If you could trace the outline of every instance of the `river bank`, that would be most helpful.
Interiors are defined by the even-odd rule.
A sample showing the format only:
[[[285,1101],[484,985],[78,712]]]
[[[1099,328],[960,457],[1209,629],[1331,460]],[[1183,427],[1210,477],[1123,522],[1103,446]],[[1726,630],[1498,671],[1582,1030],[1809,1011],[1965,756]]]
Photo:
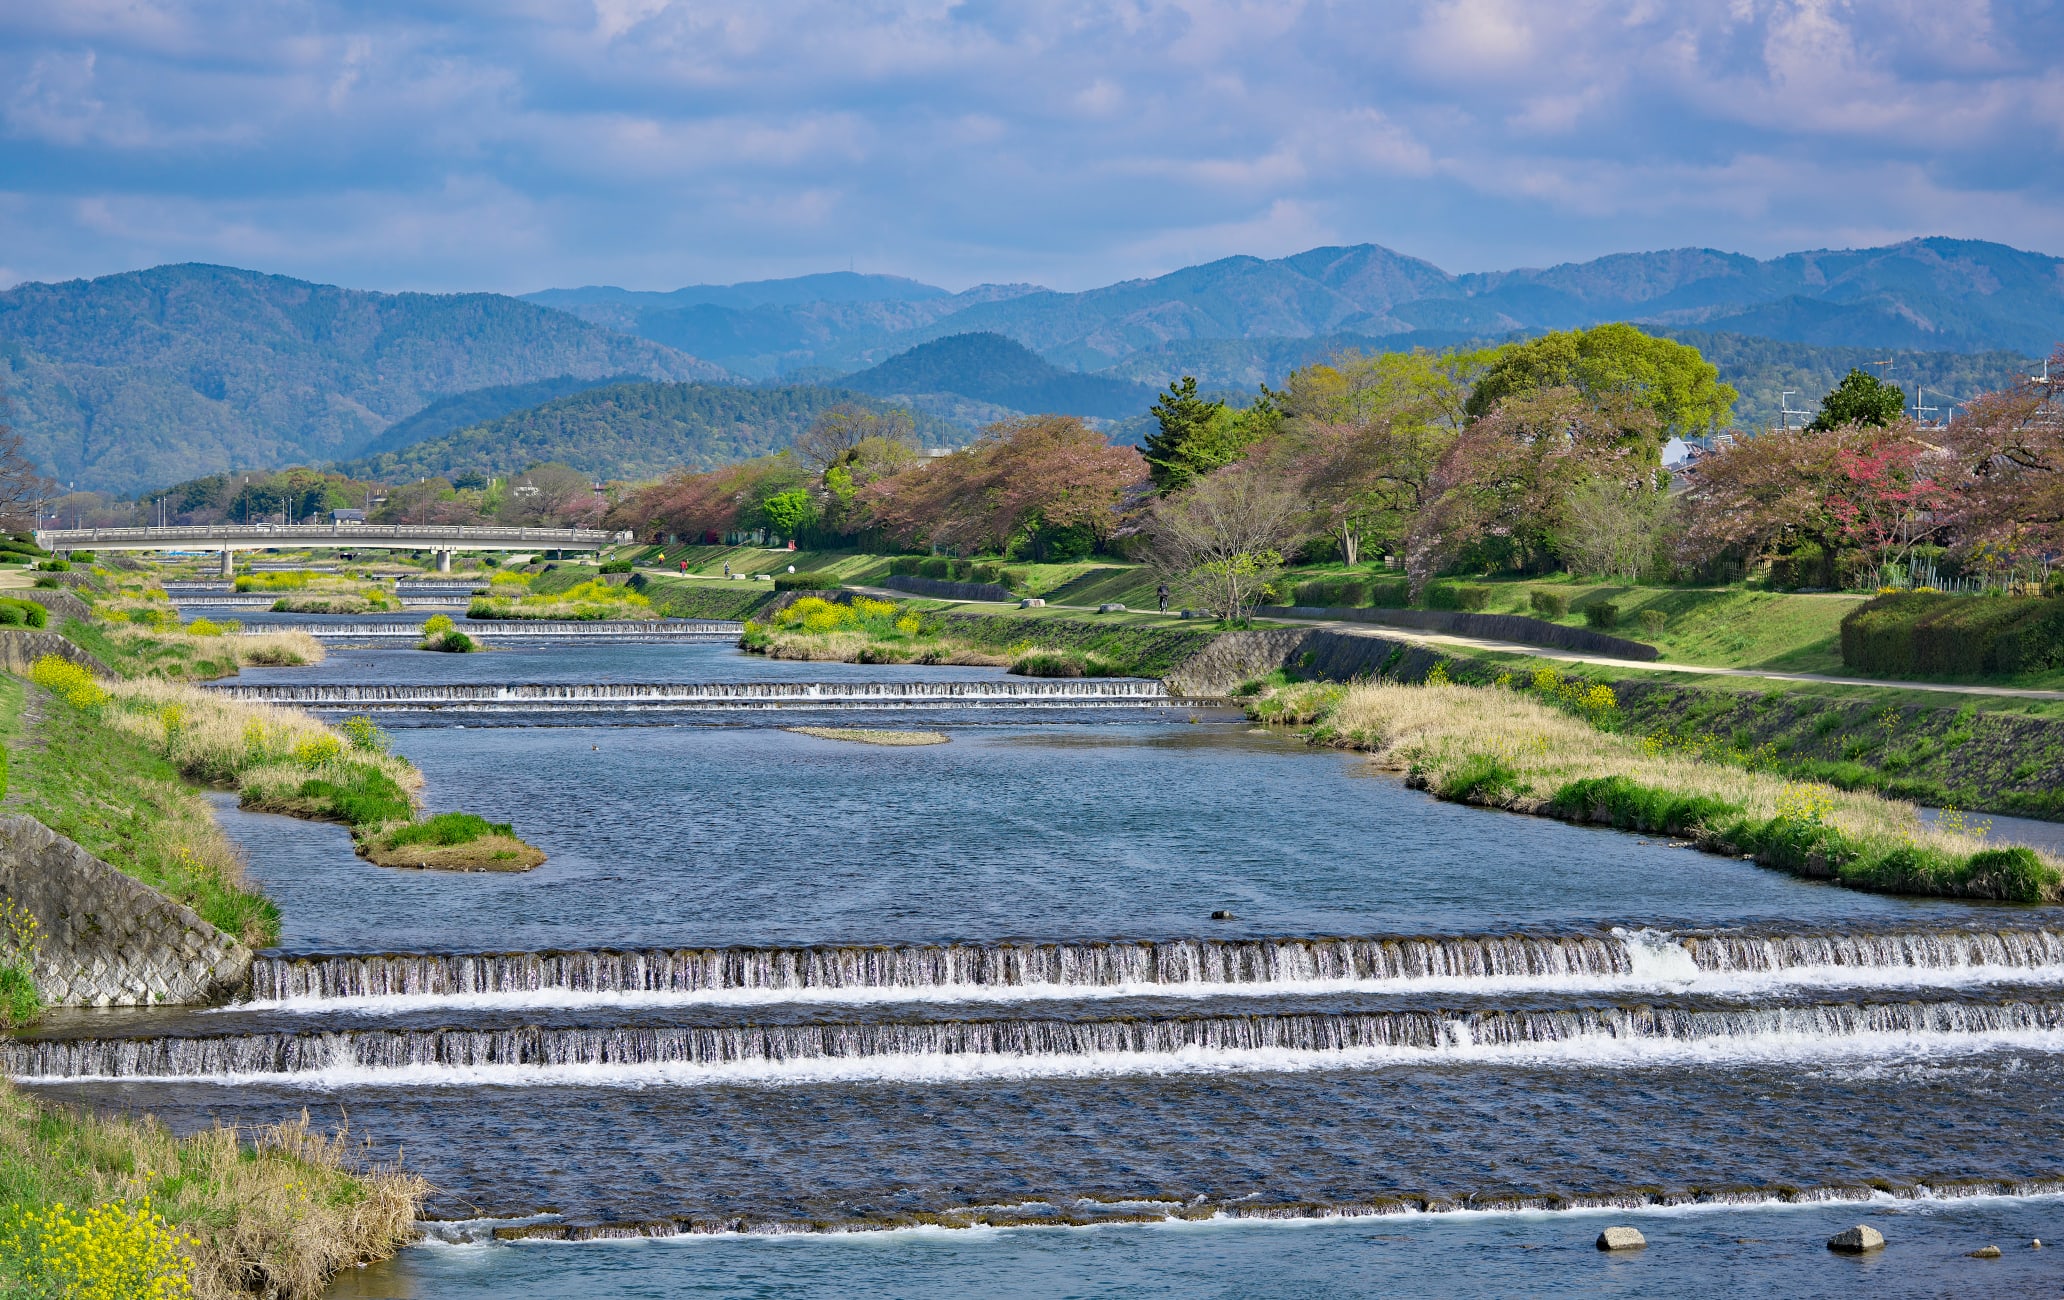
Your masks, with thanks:
[[[1444,671],[1422,685],[1293,686],[1258,697],[1250,708],[1259,719],[1307,726],[1313,742],[1360,749],[1440,798],[1512,811],[1689,838],[1705,850],[1744,857],[1801,876],[1879,892],[2020,902],[2056,902],[2064,893],[2064,866],[2052,855],[2023,846],[1993,847],[1943,821],[1924,822],[1910,804],[1712,762],[1649,738],[1615,735],[1583,717],[1617,709],[1611,688],[1572,683],[1547,669],[1531,683],[1532,691],[1563,706],[1554,708],[1519,685],[1463,686],[1446,681]]]

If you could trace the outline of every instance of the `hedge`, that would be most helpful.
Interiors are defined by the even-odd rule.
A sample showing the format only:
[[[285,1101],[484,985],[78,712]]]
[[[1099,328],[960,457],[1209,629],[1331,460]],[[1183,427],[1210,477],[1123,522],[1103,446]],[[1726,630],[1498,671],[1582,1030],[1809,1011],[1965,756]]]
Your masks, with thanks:
[[[1875,598],[1849,613],[1840,625],[1843,665],[1854,671],[1891,676],[1996,676],[2064,669],[2064,600],[2041,597],[1961,596],[1931,593],[1896,593]]]
[[[1425,606],[1430,609],[1472,612],[1486,609],[1493,591],[1488,585],[1438,581],[1428,584],[1425,590]]]
[[[821,572],[805,571],[801,572],[776,574],[773,584],[774,591],[838,591],[842,584],[835,575]]]

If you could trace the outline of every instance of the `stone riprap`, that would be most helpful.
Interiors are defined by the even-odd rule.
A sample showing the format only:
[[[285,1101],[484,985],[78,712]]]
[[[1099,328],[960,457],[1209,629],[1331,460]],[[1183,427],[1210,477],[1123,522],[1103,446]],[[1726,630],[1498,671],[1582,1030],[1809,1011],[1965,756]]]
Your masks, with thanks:
[[[37,660],[47,655],[55,655],[86,668],[102,678],[113,675],[97,658],[54,631],[11,628],[0,629],[0,669],[20,675],[27,675]]]
[[[189,909],[115,869],[30,817],[0,816],[0,894],[35,915],[41,934],[35,978],[47,1003],[59,1006],[120,1006],[212,1003],[240,993],[247,983],[253,953]]]

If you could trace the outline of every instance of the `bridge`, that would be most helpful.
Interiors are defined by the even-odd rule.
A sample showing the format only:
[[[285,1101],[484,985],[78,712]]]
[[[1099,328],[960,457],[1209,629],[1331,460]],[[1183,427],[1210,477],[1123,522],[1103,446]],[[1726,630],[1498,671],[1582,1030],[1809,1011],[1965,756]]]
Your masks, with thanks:
[[[35,530],[37,544],[48,551],[209,549],[220,552],[222,575],[231,575],[235,550],[270,549],[428,550],[436,555],[438,571],[449,572],[456,551],[594,551],[631,538],[631,534],[595,529],[575,529],[335,523],[331,524],[228,524]]]

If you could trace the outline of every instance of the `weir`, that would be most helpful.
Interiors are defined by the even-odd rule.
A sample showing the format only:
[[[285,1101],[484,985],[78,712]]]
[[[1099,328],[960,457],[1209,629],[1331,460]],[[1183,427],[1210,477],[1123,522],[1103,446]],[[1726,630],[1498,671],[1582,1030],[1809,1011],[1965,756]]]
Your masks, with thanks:
[[[540,620],[465,620],[457,628],[476,638],[487,637],[502,640],[724,641],[737,639],[743,628],[742,622],[721,620],[551,622]],[[285,630],[301,630],[321,640],[391,639],[413,641],[423,638],[419,623],[390,621],[340,624],[282,624],[248,623],[240,630],[243,635],[258,635]]]
[[[1036,679],[1016,681],[788,682],[677,683],[371,684],[283,684],[210,687],[234,698],[295,705],[320,710],[448,710],[507,711],[557,708],[624,710],[814,707],[1101,707],[1153,707],[1179,704],[1160,682],[1140,679]]]
[[[1999,971],[2032,978],[2045,971],[2064,979],[2064,930],[2004,929],[1841,935],[1671,935],[1653,930],[1570,935],[1405,936],[866,946],[755,947],[476,953],[405,953],[258,957],[251,971],[251,996],[258,1001],[513,996],[543,992],[673,994],[901,990],[917,993],[1041,989],[1087,993],[1101,989],[1274,991],[1309,985],[1450,980],[1545,981],[1742,973],[1815,972],[1883,979],[1911,972]]]
[[[343,1070],[454,1070],[666,1066],[708,1067],[895,1058],[1061,1058],[1189,1055],[1208,1068],[1213,1055],[1268,1053],[1328,1054],[1394,1050],[1434,1054],[1492,1048],[1606,1046],[1617,1043],[1802,1042],[1920,1034],[1958,1036],[2047,1033],[2064,1030],[2064,1001],[1998,1003],[1862,1003],[1717,1011],[1648,1006],[1464,1012],[1418,1011],[1074,1020],[1036,1019],[690,1027],[350,1029],[329,1032],[20,1040],[0,1042],[0,1069],[18,1079],[204,1077],[313,1074]],[[1267,1060],[1229,1063],[1268,1066]]]

